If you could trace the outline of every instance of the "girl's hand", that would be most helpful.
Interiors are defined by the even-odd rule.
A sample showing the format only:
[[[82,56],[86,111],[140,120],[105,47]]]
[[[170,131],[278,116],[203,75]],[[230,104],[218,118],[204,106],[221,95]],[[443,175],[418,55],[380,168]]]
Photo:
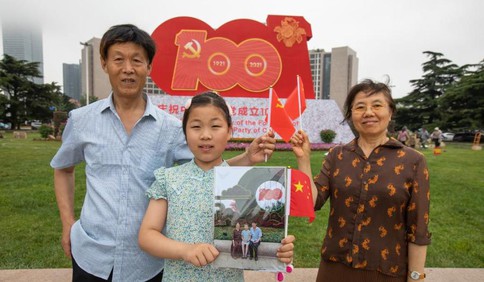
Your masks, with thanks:
[[[219,254],[218,250],[214,246],[210,244],[202,243],[198,243],[200,244],[196,244],[190,245],[187,249],[187,251],[182,257],[185,262],[190,263],[194,265],[199,267],[204,266],[214,261]]]
[[[290,141],[291,145],[292,145],[292,149],[297,159],[298,158],[309,158],[311,152],[309,139],[307,135],[304,130],[300,130],[294,134]]]
[[[260,163],[270,158],[275,148],[275,144],[276,142],[274,133],[271,129],[269,132],[253,140],[253,142],[248,146],[247,151],[248,157],[251,163],[254,164]]]

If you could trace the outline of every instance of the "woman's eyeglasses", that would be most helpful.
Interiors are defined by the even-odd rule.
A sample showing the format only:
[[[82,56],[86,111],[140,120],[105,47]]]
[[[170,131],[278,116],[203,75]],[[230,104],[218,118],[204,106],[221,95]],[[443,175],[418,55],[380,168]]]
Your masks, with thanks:
[[[357,114],[361,114],[365,113],[369,107],[373,113],[377,113],[382,111],[385,107],[385,105],[381,104],[375,104],[368,107],[367,105],[359,104],[360,105],[353,106],[351,110],[352,110],[353,113]]]

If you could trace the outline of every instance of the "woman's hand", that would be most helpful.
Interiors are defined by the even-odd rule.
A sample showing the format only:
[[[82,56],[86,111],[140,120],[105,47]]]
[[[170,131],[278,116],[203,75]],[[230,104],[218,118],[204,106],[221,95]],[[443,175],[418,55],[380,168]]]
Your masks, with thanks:
[[[280,261],[287,264],[292,263],[294,252],[293,253],[294,248],[294,244],[295,238],[293,235],[288,235],[288,236],[284,238],[281,242],[282,246],[279,247],[277,251],[276,255],[279,260]]]
[[[310,156],[311,151],[310,144],[308,136],[305,131],[301,130],[300,130],[294,134],[290,141],[291,145],[292,145],[292,149],[297,159],[304,158],[309,158]]]

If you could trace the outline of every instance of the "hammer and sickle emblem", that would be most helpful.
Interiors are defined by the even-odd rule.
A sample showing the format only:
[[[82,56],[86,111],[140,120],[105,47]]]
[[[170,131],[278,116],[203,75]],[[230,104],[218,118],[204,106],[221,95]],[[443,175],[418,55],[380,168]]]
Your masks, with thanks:
[[[276,103],[276,108],[284,108],[284,107],[278,99],[277,105]]]
[[[190,58],[199,58],[200,56],[201,48],[200,44],[197,40],[193,39],[192,40],[184,45],[185,50],[191,51],[189,53],[183,52],[183,57]],[[195,43],[196,47],[197,48],[194,48],[193,43]]]

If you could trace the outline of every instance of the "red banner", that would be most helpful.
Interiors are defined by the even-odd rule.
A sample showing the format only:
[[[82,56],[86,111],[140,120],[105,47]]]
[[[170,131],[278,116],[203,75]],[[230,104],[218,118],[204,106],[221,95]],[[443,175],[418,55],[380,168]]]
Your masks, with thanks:
[[[312,36],[310,24],[302,17],[294,16],[277,16],[269,15],[267,19],[267,25],[249,19],[240,19],[229,22],[215,30],[201,20],[188,17],[180,17],[171,19],[163,23],[153,32],[152,36],[157,45],[157,52],[153,61],[153,68],[151,74],[153,81],[166,92],[172,95],[192,95],[209,90],[214,90],[226,97],[268,97],[268,90],[271,86],[278,91],[281,98],[286,98],[296,86],[296,76],[300,74],[302,81],[306,84],[305,91],[306,98],[314,99],[314,93],[312,81],[307,42]]]

